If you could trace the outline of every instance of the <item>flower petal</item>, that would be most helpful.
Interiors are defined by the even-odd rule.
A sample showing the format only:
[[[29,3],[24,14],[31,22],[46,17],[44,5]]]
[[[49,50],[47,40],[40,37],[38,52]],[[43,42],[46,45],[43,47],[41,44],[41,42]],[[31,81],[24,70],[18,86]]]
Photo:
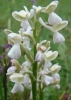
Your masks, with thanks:
[[[14,82],[23,83],[24,79],[24,76],[22,74],[18,73],[14,73],[9,77],[12,82]]]
[[[20,83],[15,83],[14,87],[12,88],[11,93],[23,92],[24,90],[24,88],[22,84]]]
[[[17,59],[21,56],[20,44],[14,44],[13,46],[8,53],[8,57],[12,58]]]
[[[15,19],[21,22],[25,20],[26,20],[27,14],[24,10],[22,10],[18,12],[16,11],[13,12],[12,15]]]
[[[53,34],[53,39],[54,43],[58,43],[66,41],[65,40],[64,36],[58,32],[57,32]]]

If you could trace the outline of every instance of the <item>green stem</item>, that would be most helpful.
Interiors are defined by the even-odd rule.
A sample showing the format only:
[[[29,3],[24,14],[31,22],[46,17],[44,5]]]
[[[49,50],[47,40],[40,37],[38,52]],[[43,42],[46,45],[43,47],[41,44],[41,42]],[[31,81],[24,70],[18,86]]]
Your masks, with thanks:
[[[3,89],[2,91],[3,87],[2,84],[3,86],[2,79],[3,81],[1,74],[0,76],[0,96],[1,100],[4,100],[3,96],[4,98],[3,93]]]
[[[40,99],[38,100],[43,100],[44,99],[43,96],[44,98],[43,92],[43,88],[41,88],[41,83],[39,83],[39,88],[40,92],[39,97]]]
[[[33,65],[32,69],[33,73],[33,77],[34,76],[36,80],[35,79],[32,83],[32,90],[33,100],[36,100],[37,98],[36,99],[37,95],[37,62],[34,62]],[[35,41],[37,39],[36,32],[36,28],[37,22],[35,22],[35,26],[33,32]],[[36,47],[36,43],[34,46],[34,58],[35,60],[35,56],[37,52]]]

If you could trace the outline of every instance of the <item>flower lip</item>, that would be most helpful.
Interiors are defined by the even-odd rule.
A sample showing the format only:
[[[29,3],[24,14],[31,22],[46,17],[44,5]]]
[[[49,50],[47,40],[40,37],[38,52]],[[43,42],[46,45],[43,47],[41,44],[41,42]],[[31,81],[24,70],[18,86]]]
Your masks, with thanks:
[[[56,13],[52,12],[53,13],[50,13],[48,18],[48,22],[50,25],[54,25],[58,24],[62,22],[62,20]]]
[[[55,32],[53,36],[53,39],[54,43],[60,43],[65,41],[65,39],[63,35],[58,32]]]
[[[22,39],[21,35],[14,33],[12,33],[8,35],[8,39],[12,39],[15,43],[18,43],[22,41]]]

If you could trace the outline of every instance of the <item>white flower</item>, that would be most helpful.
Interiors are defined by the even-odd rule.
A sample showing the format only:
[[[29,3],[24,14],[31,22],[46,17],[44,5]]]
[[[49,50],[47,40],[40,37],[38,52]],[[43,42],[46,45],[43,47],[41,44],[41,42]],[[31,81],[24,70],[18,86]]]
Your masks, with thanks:
[[[24,28],[20,28],[19,31],[18,31],[21,36],[23,35],[23,32],[25,32]]]
[[[26,86],[30,85],[29,84],[30,79],[29,81],[29,75],[27,74],[25,75],[24,76],[24,80],[23,84]]]
[[[58,51],[53,51],[55,52],[49,51],[48,51],[44,53],[44,58],[48,60],[49,61],[51,61],[55,59],[58,55]]]
[[[23,45],[30,51],[31,50],[30,45],[30,39],[26,36],[24,36],[23,39]]]
[[[13,17],[17,20],[22,22],[22,21],[26,20],[27,15],[26,11],[22,10],[21,11],[17,12],[19,11],[14,11],[12,14]]]
[[[56,8],[58,4],[58,1],[53,1],[46,7],[42,7],[41,13],[42,12],[49,14],[52,13]]]
[[[54,85],[58,84],[60,81],[60,77],[58,73],[54,73],[56,74],[52,74],[53,79],[51,83]]]
[[[42,8],[41,6],[36,7],[34,4],[32,7],[36,12],[37,13],[41,12]]]
[[[53,32],[57,32],[67,26],[68,22],[69,21],[64,20],[66,21],[63,21],[60,23],[56,25],[53,25],[51,31]]]
[[[22,22],[21,25],[21,26],[25,31],[30,27],[31,30],[31,27],[28,21],[29,20],[26,20]]]
[[[12,32],[12,31],[8,29],[4,29],[4,31],[6,34],[7,35],[14,32]]]
[[[50,69],[52,73],[55,73],[59,72],[59,71],[61,68],[62,67],[57,64],[54,64]]]
[[[12,33],[8,35],[8,39],[12,39],[14,43],[13,47],[12,47],[8,53],[8,57],[18,59],[21,55],[20,44],[22,40],[22,39],[21,35],[14,33]]]
[[[23,40],[22,39],[21,35],[15,33],[11,33],[8,35],[8,39],[12,39],[14,42],[15,43],[19,43]]]
[[[46,52],[45,51],[50,49],[50,41],[44,40],[39,43],[37,43],[37,50],[41,50],[42,52]]]
[[[57,32],[53,34],[53,39],[54,43],[59,43],[65,41],[65,39],[63,35],[58,32]]]
[[[17,59],[21,56],[20,44],[14,44],[13,46],[8,53],[8,57],[12,58]]]
[[[22,41],[24,46],[30,51],[31,50],[30,46],[30,42],[32,38],[33,40],[33,34],[31,30],[31,26],[30,28],[29,26],[25,32],[24,28],[22,28],[19,30],[19,34],[22,36],[22,40],[24,41]]]
[[[33,17],[35,13],[34,14],[34,9],[31,9],[29,12],[26,6],[23,6],[27,14],[27,19],[29,19]]]
[[[39,19],[39,23],[46,28],[50,30],[52,30],[52,27],[48,25],[43,21],[41,17]]]
[[[51,81],[54,79],[50,76],[44,75],[42,77],[42,81],[47,87],[50,83],[51,85]]]
[[[33,17],[34,15],[34,10],[32,8],[29,12],[26,6],[24,6],[24,9],[26,10],[22,10],[18,12],[19,11],[14,11],[12,14],[12,15],[16,20],[21,22],[27,20],[25,19],[29,19]]]
[[[22,65],[22,67],[30,67],[31,65],[32,64],[28,61],[25,61]]]
[[[52,66],[52,63],[46,59],[45,58],[45,62],[43,68],[45,70],[46,70]]]
[[[11,92],[12,93],[23,92],[24,90],[24,88],[22,84],[20,83],[15,83],[15,84],[12,89]]]
[[[27,19],[25,22],[24,20],[21,24],[21,28],[22,27],[19,31],[19,32],[22,37],[23,41],[23,45],[29,50],[31,50],[30,46],[30,42],[32,38],[33,40],[33,31],[30,30],[32,29],[28,21]]]
[[[54,25],[58,24],[62,22],[62,20],[58,15],[53,12],[51,13],[50,13],[48,18],[48,22],[50,25]]]
[[[43,55],[42,51],[40,50],[38,51],[37,52],[37,53],[35,57],[35,61],[40,62],[42,61]]]
[[[14,73],[17,68],[14,66],[12,66],[8,68],[7,71],[6,75]]]
[[[50,26],[50,24],[49,26],[47,22],[47,24],[43,21],[41,17],[39,19],[40,24],[46,28],[52,31],[53,32],[57,32],[66,26],[67,26],[68,22],[69,21],[60,21],[62,22],[58,21],[60,23],[57,24],[53,24],[57,22],[51,20],[50,23],[55,25]]]
[[[22,83],[23,83],[24,79],[24,76],[22,74],[18,73],[14,73],[9,77],[11,81],[17,83],[15,82]]]

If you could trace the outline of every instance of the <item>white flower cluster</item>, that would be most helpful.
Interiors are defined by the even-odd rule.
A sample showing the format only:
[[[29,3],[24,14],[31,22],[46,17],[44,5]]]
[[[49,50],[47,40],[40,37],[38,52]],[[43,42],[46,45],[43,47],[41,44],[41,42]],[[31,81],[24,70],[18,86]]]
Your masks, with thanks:
[[[35,62],[37,62],[37,88],[39,83],[43,84],[41,85],[43,86],[47,86],[51,84],[55,87],[60,88],[59,84],[60,80],[60,77],[58,73],[61,68],[62,67],[57,64],[52,65],[51,61],[52,61],[58,56],[58,52],[56,51],[54,51],[54,52],[50,50],[50,41],[44,40],[39,43],[35,40],[34,33],[34,24],[36,20],[40,22],[41,25],[50,30],[54,33],[53,35],[53,39],[54,43],[56,43],[63,42],[65,39],[58,31],[65,27],[68,23],[67,21],[62,21],[62,20],[58,15],[54,13],[54,11],[56,8],[58,4],[58,1],[52,1],[48,6],[44,7],[38,6],[37,8],[34,4],[29,12],[27,8],[27,7],[24,6],[24,8],[25,10],[18,11],[14,11],[12,14],[12,15],[16,20],[21,22],[21,27],[19,31],[18,30],[18,34],[11,31],[7,29],[4,30],[8,37],[8,43],[12,45],[12,47],[8,53],[8,57],[12,58],[11,63],[12,61],[12,65],[7,71],[7,75],[11,76],[9,77],[10,81],[15,83],[14,87],[12,88],[11,92],[14,93],[21,91],[24,91],[24,86],[28,88],[32,88],[32,84],[31,80],[35,80],[35,77],[33,76],[32,69],[33,66],[31,65]],[[49,15],[47,23],[43,21],[41,17],[38,17],[40,12],[45,13]],[[37,53],[36,51],[35,59],[30,53],[32,49],[30,43],[32,40],[33,45],[36,45]],[[25,61],[20,65],[17,59],[21,57],[22,53],[22,49],[23,49],[24,57],[25,57]]]

